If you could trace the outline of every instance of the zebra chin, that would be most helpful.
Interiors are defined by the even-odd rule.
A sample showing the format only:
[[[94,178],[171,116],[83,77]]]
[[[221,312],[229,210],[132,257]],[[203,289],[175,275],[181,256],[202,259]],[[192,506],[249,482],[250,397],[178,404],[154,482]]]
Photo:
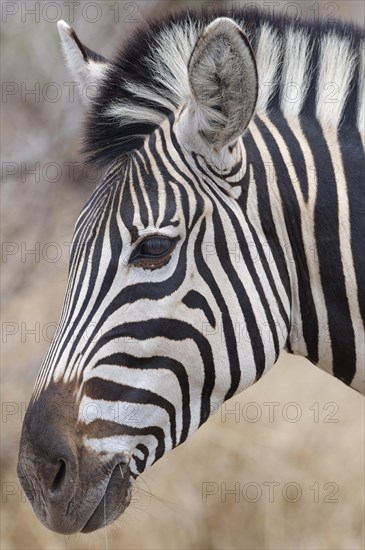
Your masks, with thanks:
[[[131,484],[129,481],[129,475],[125,474],[121,475],[123,471],[121,464],[117,464],[113,470],[104,494],[102,498],[92,514],[81,530],[79,531],[83,533],[89,533],[106,526],[114,522],[123,513],[130,503],[132,491],[131,490]]]
[[[58,388],[49,387],[29,406],[24,419],[17,470],[20,483],[38,518],[45,527],[60,534],[89,533],[105,526],[115,521],[130,504],[132,492],[131,473],[129,465],[129,454],[125,451],[110,453],[94,453],[85,442],[84,426],[70,415],[70,390],[64,387]]]

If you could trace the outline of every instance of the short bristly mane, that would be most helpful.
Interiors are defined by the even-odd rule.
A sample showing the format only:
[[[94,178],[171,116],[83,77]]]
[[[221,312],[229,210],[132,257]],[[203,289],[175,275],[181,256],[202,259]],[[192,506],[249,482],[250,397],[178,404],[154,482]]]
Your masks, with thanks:
[[[259,116],[278,108],[287,116],[314,116],[322,124],[347,124],[355,126],[361,131],[365,124],[365,74],[364,31],[351,24],[335,22],[305,22],[279,16],[263,15],[256,10],[243,8],[232,14],[221,9],[208,16],[187,11],[153,23],[141,26],[119,52],[106,71],[97,96],[89,110],[84,148],[88,160],[104,164],[108,164],[124,153],[140,147],[146,135],[150,134],[165,118],[173,113],[189,95],[189,88],[187,66],[193,48],[202,29],[217,16],[231,16],[238,23],[248,36],[256,56],[260,89],[256,111]]]

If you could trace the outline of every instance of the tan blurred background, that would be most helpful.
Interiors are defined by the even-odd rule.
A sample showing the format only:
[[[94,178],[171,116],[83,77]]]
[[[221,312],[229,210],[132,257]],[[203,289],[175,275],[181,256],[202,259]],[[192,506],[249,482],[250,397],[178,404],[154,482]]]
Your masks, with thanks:
[[[78,96],[72,97],[71,79],[63,64],[55,21],[61,17],[74,25],[82,41],[107,57],[143,18],[165,12],[188,3],[150,0],[143,2],[2,2],[1,56],[2,98],[1,126],[2,144],[2,317],[1,528],[1,549],[79,549],[83,548],[162,549],[363,549],[364,545],[364,398],[302,359],[284,355],[272,371],[254,387],[232,400],[209,420],[192,439],[162,459],[138,483],[131,507],[113,526],[91,535],[66,537],[52,533],[40,525],[20,490],[16,474],[16,464],[22,417],[38,370],[59,317],[66,281],[69,245],[75,220],[95,184],[98,175],[82,168],[79,147],[83,109]],[[262,8],[309,17],[342,18],[364,24],[364,7],[362,1],[322,2],[261,2]],[[188,2],[197,7],[201,2]]]

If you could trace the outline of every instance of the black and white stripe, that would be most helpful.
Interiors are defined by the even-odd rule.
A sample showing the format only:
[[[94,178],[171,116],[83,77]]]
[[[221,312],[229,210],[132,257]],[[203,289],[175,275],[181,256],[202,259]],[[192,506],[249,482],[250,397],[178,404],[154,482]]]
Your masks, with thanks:
[[[363,128],[364,120],[364,73],[363,34],[361,30],[334,23],[303,23],[266,16],[260,19],[255,11],[239,11],[234,19],[246,34],[256,56],[259,91],[255,113],[242,137],[225,144],[219,157],[197,148],[195,134],[188,144],[191,117],[189,60],[200,36],[209,41],[219,26],[206,28],[211,21],[195,14],[174,16],[169,20],[142,29],[113,61],[100,60],[98,95],[91,103],[85,146],[90,159],[110,167],[82,212],[76,226],[72,248],[68,286],[59,327],[39,375],[33,398],[35,402],[50,383],[74,385],[86,445],[99,452],[127,450],[132,454],[131,473],[135,476],[185,439],[207,420],[213,407],[254,383],[275,363],[282,348],[304,356],[361,392],[364,388],[364,268],[361,244],[364,234],[362,181],[365,168]],[[173,248],[162,258],[133,261],[133,255],[147,238],[154,235],[170,240]],[[233,21],[220,30],[227,42],[239,40]],[[71,49],[73,37],[62,22],[63,39]],[[289,88],[298,89],[296,102],[288,96]],[[326,102],[335,89],[337,102]]]

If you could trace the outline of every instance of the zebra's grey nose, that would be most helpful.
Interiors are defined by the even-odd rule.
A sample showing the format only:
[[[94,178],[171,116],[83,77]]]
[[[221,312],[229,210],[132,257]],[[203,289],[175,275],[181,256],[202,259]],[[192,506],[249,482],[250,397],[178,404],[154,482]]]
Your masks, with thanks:
[[[119,516],[129,504],[132,494],[130,490],[130,472],[127,463],[131,453],[124,451],[106,455],[96,453],[85,443],[86,433],[84,424],[78,420],[79,414],[76,396],[77,390],[71,385],[61,384],[49,384],[29,406],[24,419],[20,447],[18,466],[18,476],[24,491],[29,500],[39,520],[48,528],[56,532],[68,535],[79,532],[90,532],[111,522]]]
[[[51,495],[57,495],[62,489],[64,485],[64,482],[68,473],[69,469],[64,459],[60,459],[56,467],[56,473],[54,477],[53,482],[49,488],[49,492]]]
[[[40,463],[38,470],[39,481],[42,485],[45,496],[52,502],[57,503],[68,499],[72,496],[75,467],[75,461],[71,458],[67,458],[63,452],[61,459],[50,458],[49,463],[45,460]]]
[[[74,484],[77,468],[77,464],[72,451],[66,442],[56,441],[58,436],[54,432],[54,441],[52,437],[36,439],[34,430],[30,431],[24,428],[22,436],[21,451],[18,462],[18,476],[26,494],[31,501],[34,499],[34,494],[41,493],[43,496],[44,501],[48,501],[54,504],[64,504],[72,497]]]
[[[73,425],[69,418],[65,418],[65,408],[60,400],[55,401],[55,394],[46,408],[42,399],[29,406],[24,420],[18,464],[18,475],[24,490],[29,499],[33,500],[35,494],[41,494],[44,501],[59,505],[63,505],[69,501],[74,491],[74,482],[77,476],[77,450],[72,437]]]

